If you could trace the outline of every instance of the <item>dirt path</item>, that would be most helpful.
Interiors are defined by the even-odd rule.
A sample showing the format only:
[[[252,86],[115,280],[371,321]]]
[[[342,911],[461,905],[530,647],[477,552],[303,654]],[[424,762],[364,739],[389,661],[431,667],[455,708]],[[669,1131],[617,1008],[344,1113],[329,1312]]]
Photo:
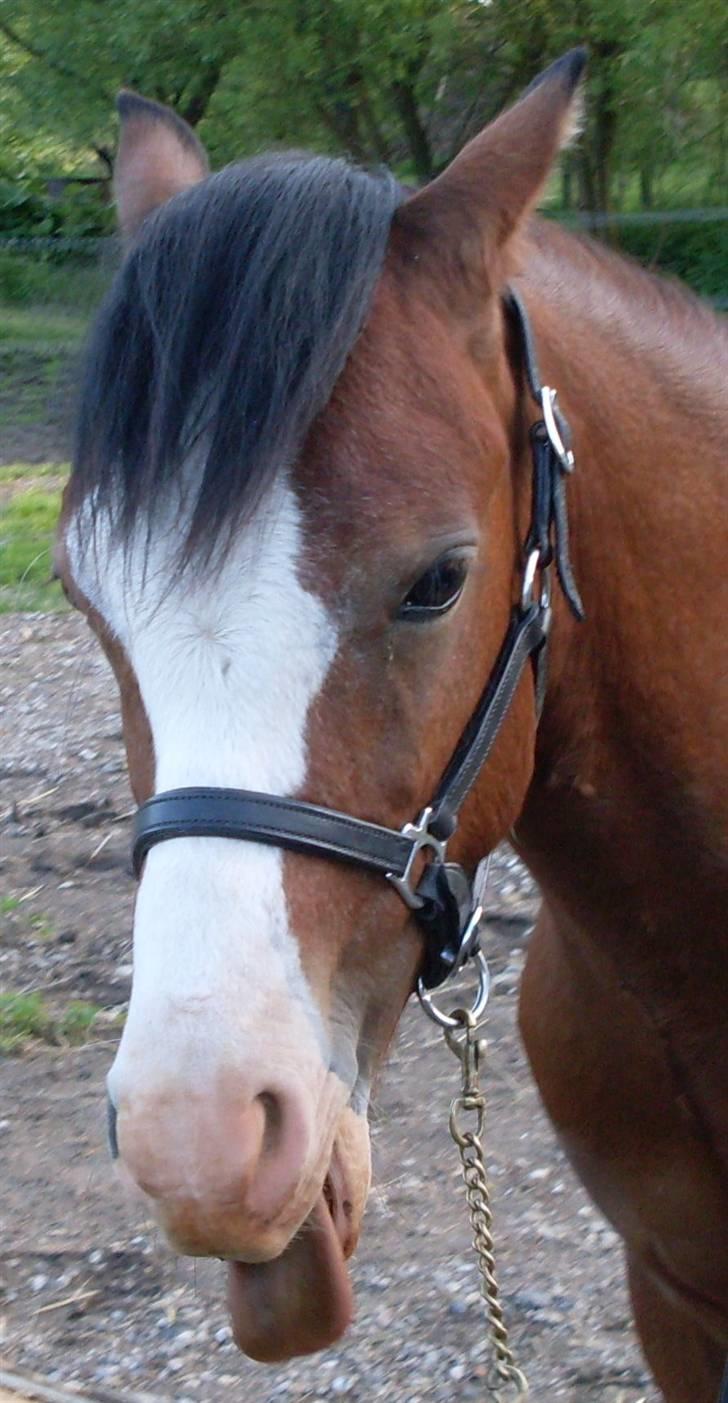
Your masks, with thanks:
[[[416,1007],[409,1008],[374,1110],[375,1186],[355,1267],[359,1319],[336,1350],[280,1369],[264,1369],[243,1359],[232,1347],[224,1309],[223,1270],[218,1263],[175,1260],[114,1181],[104,1143],[103,1082],[129,991],[131,880],[128,862],[129,795],[124,774],[115,696],[108,671],[79,621],[71,616],[29,616],[0,619],[0,728],[0,988],[42,992],[57,1024],[73,999],[100,1007],[93,1040],[82,1047],[34,1045],[22,1055],[0,1060],[0,1349],[6,1369],[17,1367],[61,1385],[78,1382],[94,1397],[150,1396],[185,1403],[271,1403],[275,1400],[384,1399],[400,1403],[483,1398],[486,1353],[474,1268],[445,1113],[456,1083],[456,1066]],[[506,853],[499,859],[491,943],[498,992],[492,1001],[488,1032],[491,1047],[489,1152],[495,1190],[503,1291],[518,1350],[532,1380],[532,1403],[653,1403],[655,1398],[634,1342],[623,1284],[619,1243],[576,1186],[540,1110],[515,1032],[515,988],[536,896]]]

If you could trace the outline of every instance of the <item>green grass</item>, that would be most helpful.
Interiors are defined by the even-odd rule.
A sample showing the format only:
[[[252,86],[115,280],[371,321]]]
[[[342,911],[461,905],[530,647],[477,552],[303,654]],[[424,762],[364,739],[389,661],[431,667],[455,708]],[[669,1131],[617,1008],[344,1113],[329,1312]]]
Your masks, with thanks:
[[[80,1044],[86,1041],[91,1032],[95,1019],[100,1011],[98,1007],[85,1001],[72,1001],[60,1015],[53,1015],[39,993],[15,994],[0,994],[0,1056],[19,1052],[32,1040],[41,1040],[51,1044]]]
[[[0,485],[26,480],[33,481],[39,478],[66,478],[70,467],[67,463],[49,462],[35,464],[20,463],[0,464]]]
[[[47,913],[31,911],[25,906],[21,897],[6,896],[0,899],[0,915],[14,918],[8,924],[7,928],[15,933],[20,932],[32,936],[35,940],[46,941],[52,939],[56,933],[55,927],[52,919]],[[2,930],[0,926],[0,939],[2,936]]]
[[[46,312],[65,311],[87,319],[102,297],[110,281],[113,270],[113,261],[94,256],[91,260],[80,263],[69,261],[59,262],[52,258],[45,258],[36,253],[25,253],[18,251],[0,250],[0,304],[5,308],[42,308]]]
[[[44,941],[50,940],[55,935],[55,929],[51,918],[46,915],[38,913],[34,913],[30,918],[28,923],[29,927],[36,939]]]
[[[8,306],[0,303],[0,345],[39,347],[50,348],[56,346],[62,348],[78,346],[85,333],[88,319],[84,313],[76,313],[66,309],[43,306]]]
[[[49,1031],[49,1016],[44,1002],[39,994],[0,994],[0,1053],[8,1053],[17,1051],[31,1038],[45,1038]]]
[[[14,430],[19,426],[31,428],[37,425],[41,426],[47,421],[53,400],[58,398],[60,383],[64,374],[68,375],[69,367],[72,357],[63,347],[12,343],[4,343],[0,338],[0,429]]]
[[[93,1004],[83,1001],[72,1001],[61,1017],[58,1023],[58,1032],[63,1040],[77,1044],[85,1041],[100,1010]]]
[[[33,488],[13,494],[0,508],[0,613],[56,610],[66,608],[64,597],[57,582],[51,580],[53,535],[60,507],[61,490],[48,491]],[[35,470],[28,464],[28,475]]]

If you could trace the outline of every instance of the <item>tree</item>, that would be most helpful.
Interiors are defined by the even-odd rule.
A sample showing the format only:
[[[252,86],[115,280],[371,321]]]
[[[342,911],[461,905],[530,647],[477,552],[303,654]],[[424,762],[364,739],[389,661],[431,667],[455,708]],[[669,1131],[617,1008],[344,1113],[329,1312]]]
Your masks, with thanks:
[[[574,194],[583,208],[609,211],[639,181],[646,204],[655,198],[655,181],[676,163],[687,143],[693,142],[706,189],[721,198],[728,160],[728,45],[723,0],[601,0],[335,0],[145,0],[74,0],[70,20],[67,0],[0,0],[0,122],[5,148],[55,173],[85,164],[95,151],[107,165],[115,142],[113,95],[124,84],[171,105],[199,130],[217,164],[279,142],[345,153],[364,162],[388,162],[403,178],[424,181],[439,171],[465,140],[517,94],[546,64],[575,43],[587,42],[590,52],[585,134],[566,158],[563,193],[567,204]]]

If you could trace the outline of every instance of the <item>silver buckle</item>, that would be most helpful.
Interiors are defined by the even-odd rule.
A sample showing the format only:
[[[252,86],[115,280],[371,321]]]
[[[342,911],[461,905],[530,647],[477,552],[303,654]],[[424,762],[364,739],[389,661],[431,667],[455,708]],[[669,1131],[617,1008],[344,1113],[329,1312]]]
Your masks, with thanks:
[[[570,473],[574,470],[575,460],[573,452],[565,446],[557,423],[556,414],[558,403],[556,390],[543,384],[540,395],[542,411],[548,437],[551,444],[558,457],[564,471]]]
[[[412,846],[403,875],[401,877],[391,872],[386,873],[387,879],[391,882],[406,905],[413,910],[420,909],[424,904],[424,899],[417,895],[411,884],[411,876],[414,863],[421,850],[431,849],[438,861],[444,862],[446,851],[446,841],[438,840],[427,828],[433,812],[432,805],[423,809],[416,823],[406,823],[401,830],[402,836],[412,841]]]

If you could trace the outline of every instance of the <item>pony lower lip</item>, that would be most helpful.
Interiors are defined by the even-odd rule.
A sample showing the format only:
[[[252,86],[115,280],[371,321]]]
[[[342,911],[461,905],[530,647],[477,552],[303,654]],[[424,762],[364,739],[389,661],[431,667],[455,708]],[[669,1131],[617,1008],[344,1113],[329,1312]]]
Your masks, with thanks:
[[[281,1362],[295,1355],[312,1353],[335,1343],[352,1319],[354,1303],[342,1245],[330,1202],[322,1192],[303,1227],[294,1237],[280,1257],[261,1264],[230,1263],[228,1270],[228,1296],[234,1339],[245,1353],[262,1362]]]

